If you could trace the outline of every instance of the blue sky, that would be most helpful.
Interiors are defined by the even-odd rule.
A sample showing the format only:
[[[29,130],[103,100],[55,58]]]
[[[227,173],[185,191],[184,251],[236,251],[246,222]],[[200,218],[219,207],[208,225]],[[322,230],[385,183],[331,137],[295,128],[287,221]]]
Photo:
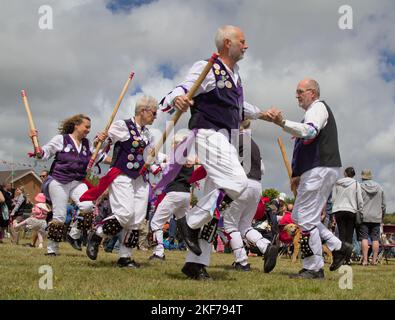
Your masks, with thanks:
[[[133,8],[139,7],[143,5],[145,5],[158,0],[106,0],[106,8],[113,12],[114,13],[126,12],[126,13],[130,12]]]

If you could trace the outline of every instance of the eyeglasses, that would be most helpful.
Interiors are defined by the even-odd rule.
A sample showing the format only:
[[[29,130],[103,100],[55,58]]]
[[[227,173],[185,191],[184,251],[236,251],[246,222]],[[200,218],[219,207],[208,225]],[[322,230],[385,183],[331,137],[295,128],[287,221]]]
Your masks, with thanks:
[[[147,111],[151,112],[154,117],[157,115],[157,111],[153,111],[149,109],[144,109]]]
[[[44,175],[40,175],[40,178],[46,178],[48,176]]]
[[[311,89],[302,90],[300,89],[296,90],[297,95],[298,94],[302,94],[308,91],[315,90],[313,89],[309,88]]]

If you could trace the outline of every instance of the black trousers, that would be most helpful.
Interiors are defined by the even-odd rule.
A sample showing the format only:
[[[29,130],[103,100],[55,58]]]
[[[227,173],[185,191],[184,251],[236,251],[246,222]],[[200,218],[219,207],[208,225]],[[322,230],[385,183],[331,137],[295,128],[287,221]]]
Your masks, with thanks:
[[[347,211],[337,211],[339,212],[335,212],[336,223],[337,223],[339,234],[339,238],[342,242],[346,242],[350,244],[352,244],[353,236],[355,225],[355,213]]]

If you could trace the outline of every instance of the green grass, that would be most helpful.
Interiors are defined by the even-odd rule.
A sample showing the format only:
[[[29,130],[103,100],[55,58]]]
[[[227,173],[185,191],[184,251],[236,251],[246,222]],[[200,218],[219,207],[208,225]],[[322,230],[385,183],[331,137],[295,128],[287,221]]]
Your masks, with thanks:
[[[61,255],[56,257],[44,257],[45,249],[31,248],[13,246],[7,242],[0,245],[1,266],[0,279],[0,299],[69,299],[73,300],[110,299],[177,300],[191,299],[228,300],[241,299],[245,300],[298,299],[395,299],[394,281],[395,277],[395,261],[375,267],[352,266],[353,274],[353,290],[343,290],[339,288],[340,273],[328,271],[329,264],[325,265],[326,280],[290,280],[288,274],[297,272],[301,267],[300,263],[291,264],[290,259],[280,258],[276,267],[271,274],[262,273],[262,259],[258,257],[249,257],[253,271],[245,273],[233,271],[230,266],[233,261],[233,254],[212,253],[211,267],[208,270],[214,281],[204,282],[189,280],[180,272],[184,262],[185,252],[177,251],[166,251],[166,262],[154,261],[147,261],[151,251],[136,251],[134,258],[143,265],[139,270],[130,270],[116,267],[117,254],[100,251],[98,260],[92,261],[86,257],[84,251],[80,252],[74,250],[66,243],[61,243]],[[53,290],[43,290],[39,288],[39,279],[43,276],[38,270],[41,265],[50,265],[53,269]]]

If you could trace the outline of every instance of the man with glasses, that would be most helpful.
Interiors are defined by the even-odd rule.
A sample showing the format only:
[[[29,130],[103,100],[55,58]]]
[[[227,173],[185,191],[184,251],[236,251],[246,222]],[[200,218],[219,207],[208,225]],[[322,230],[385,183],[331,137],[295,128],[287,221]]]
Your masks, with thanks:
[[[86,253],[90,259],[96,260],[100,243],[104,236],[113,236],[117,234],[121,231],[120,242],[119,259],[117,263],[119,267],[139,268],[139,264],[131,259],[132,253],[132,248],[138,244],[139,232],[139,227],[145,218],[148,204],[149,186],[145,178],[139,173],[145,162],[143,157],[145,149],[152,147],[152,137],[146,125],[151,125],[156,118],[158,102],[150,96],[143,96],[136,101],[135,116],[129,119],[115,121],[109,129],[108,136],[114,145],[113,155],[110,172],[118,172],[109,187],[109,197],[110,205],[113,215],[103,220],[103,224],[93,230],[89,233]]]
[[[320,216],[324,206],[340,173],[341,162],[339,150],[336,122],[331,110],[325,102],[320,100],[320,88],[318,82],[312,79],[304,79],[297,85],[296,96],[299,106],[306,111],[302,123],[285,120],[282,113],[276,108],[272,108],[266,113],[271,121],[283,128],[284,131],[296,137],[293,155],[291,188],[297,195],[292,214],[293,221],[302,228],[302,236],[301,243],[303,262],[303,268],[298,274],[290,276],[294,278],[311,279],[319,279],[324,278],[323,268],[324,264],[322,253],[322,240],[333,253],[333,262],[330,267],[331,272],[338,269],[352,252],[352,244],[343,243],[336,237],[321,223]]]

